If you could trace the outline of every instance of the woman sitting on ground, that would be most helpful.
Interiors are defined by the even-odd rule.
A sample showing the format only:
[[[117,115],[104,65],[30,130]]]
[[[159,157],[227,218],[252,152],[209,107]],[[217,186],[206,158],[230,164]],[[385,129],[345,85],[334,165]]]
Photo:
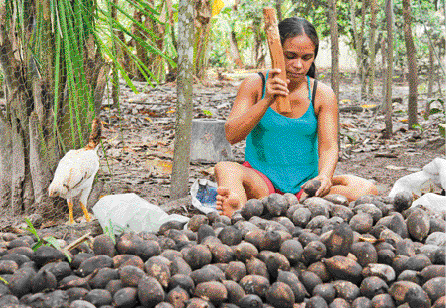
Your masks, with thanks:
[[[321,181],[321,185],[315,195],[320,197],[330,194],[340,194],[352,201],[363,195],[370,194],[377,194],[377,189],[371,182],[353,175],[345,175],[333,176],[338,159],[338,109],[336,97],[332,89],[315,79],[315,66],[314,62],[318,52],[319,40],[314,26],[305,19],[293,17],[284,20],[278,25],[284,54],[287,82],[278,78],[279,68],[247,77],[242,83],[225,126],[226,137],[230,143],[234,144],[246,138],[245,161],[242,165],[234,162],[219,162],[215,167],[215,174],[218,185],[217,194],[217,210],[230,217],[234,211],[239,209],[251,198],[259,199],[273,193],[291,193],[301,200],[304,196],[302,185],[313,179]],[[280,95],[287,96],[291,106],[291,112],[279,114],[275,98]]]

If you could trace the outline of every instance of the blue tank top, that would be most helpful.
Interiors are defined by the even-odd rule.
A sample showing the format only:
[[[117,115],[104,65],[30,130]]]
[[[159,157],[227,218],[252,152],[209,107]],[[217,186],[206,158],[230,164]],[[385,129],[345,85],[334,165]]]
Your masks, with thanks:
[[[262,118],[246,138],[245,160],[248,161],[253,168],[261,172],[269,178],[276,189],[282,192],[295,194],[299,192],[304,183],[318,175],[317,120],[313,105],[315,96],[311,94],[310,78],[307,76],[310,103],[306,112],[300,118],[289,118],[278,113],[269,107]]]

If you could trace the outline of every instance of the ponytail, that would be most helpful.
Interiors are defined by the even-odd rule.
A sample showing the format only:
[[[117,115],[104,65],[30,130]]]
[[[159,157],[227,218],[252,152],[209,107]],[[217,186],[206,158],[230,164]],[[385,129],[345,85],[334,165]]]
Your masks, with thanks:
[[[315,77],[316,75],[316,67],[314,62],[313,62],[310,67],[309,71],[307,72],[307,76],[311,77],[312,78],[317,78]]]

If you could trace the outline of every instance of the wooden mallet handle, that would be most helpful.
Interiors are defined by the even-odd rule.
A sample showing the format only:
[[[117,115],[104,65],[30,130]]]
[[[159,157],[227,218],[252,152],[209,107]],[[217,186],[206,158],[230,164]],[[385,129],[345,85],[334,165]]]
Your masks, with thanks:
[[[284,56],[279,33],[278,26],[275,9],[271,7],[264,7],[263,12],[265,23],[265,34],[266,32],[269,47],[272,64],[272,68],[279,68],[282,72],[278,75],[282,80],[286,81],[286,72]],[[280,113],[287,113],[291,112],[291,108],[290,103],[287,96],[277,96],[276,99],[277,106]]]

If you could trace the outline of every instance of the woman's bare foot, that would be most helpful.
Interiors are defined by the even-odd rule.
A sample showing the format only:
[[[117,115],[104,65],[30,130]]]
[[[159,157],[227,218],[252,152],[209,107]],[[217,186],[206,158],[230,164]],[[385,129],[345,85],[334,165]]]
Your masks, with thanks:
[[[233,193],[231,193],[227,187],[218,187],[217,190],[217,195],[216,208],[220,215],[225,215],[229,217],[232,217],[233,212],[239,209],[240,207],[240,200],[237,194]]]

